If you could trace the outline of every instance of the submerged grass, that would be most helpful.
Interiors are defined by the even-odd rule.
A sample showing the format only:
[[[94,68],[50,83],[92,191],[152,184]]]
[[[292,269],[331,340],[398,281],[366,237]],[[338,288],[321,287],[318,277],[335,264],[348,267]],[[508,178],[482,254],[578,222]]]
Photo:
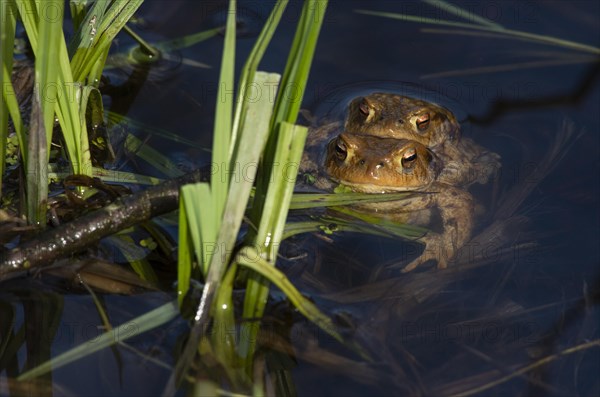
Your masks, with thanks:
[[[496,33],[505,38],[517,39],[552,45],[585,53],[595,55],[600,55],[600,48],[590,45],[563,39],[558,37],[537,34],[518,30],[510,29],[481,17],[455,4],[451,4],[445,1],[437,0],[435,1],[423,1],[431,5],[442,9],[461,18],[465,19],[470,22],[460,22],[456,21],[423,17],[415,15],[360,9],[355,11],[360,14],[376,16],[423,24],[429,24],[471,29],[477,31]]]
[[[60,355],[54,357],[50,360],[22,374],[17,379],[21,381],[31,379],[61,367],[67,364],[119,342],[123,342],[130,338],[134,337],[166,323],[176,317],[179,313],[176,302],[170,302],[159,307],[143,315],[136,318],[136,327],[131,327],[131,321],[128,321],[100,335],[94,339],[94,343],[84,343]]]

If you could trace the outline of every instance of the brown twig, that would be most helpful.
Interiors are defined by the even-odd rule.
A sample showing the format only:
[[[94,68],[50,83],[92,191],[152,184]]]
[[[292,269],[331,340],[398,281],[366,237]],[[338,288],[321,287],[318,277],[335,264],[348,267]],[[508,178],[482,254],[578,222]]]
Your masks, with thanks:
[[[81,250],[105,237],[144,221],[177,209],[180,187],[185,184],[197,182],[206,179],[204,172],[198,170],[137,193],[119,198],[107,206],[75,220],[44,232],[5,254],[0,256],[0,281],[32,268],[51,265],[53,261],[73,254]]]

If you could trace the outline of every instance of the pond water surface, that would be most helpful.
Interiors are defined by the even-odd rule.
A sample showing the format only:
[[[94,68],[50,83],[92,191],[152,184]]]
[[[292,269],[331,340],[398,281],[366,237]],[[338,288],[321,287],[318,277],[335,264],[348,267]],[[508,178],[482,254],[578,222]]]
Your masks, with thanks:
[[[355,12],[360,9],[412,14],[430,18],[459,20],[446,12],[420,1],[331,1],[327,11],[302,106],[321,119],[343,119],[345,106],[352,98],[376,91],[389,91],[434,101],[452,110],[461,122],[463,134],[502,156],[502,170],[492,184],[471,190],[490,214],[502,206],[508,196],[519,203],[500,229],[489,230],[493,215],[484,216],[477,232],[489,233],[476,245],[484,257],[466,258],[445,273],[428,267],[405,276],[390,265],[402,262],[417,247],[399,241],[351,233],[294,238],[283,250],[282,267],[297,286],[369,349],[374,362],[366,364],[300,318],[288,332],[297,356],[287,362],[297,395],[451,395],[476,388],[533,364],[531,369],[478,395],[600,395],[600,345],[593,346],[536,367],[539,360],[598,339],[600,278],[599,232],[600,152],[600,57],[540,42],[502,38],[480,32],[465,36],[464,29],[394,20]],[[220,35],[176,54],[148,78],[126,110],[130,118],[177,133],[197,143],[197,149],[154,138],[148,144],[193,167],[209,163],[210,155],[201,148],[210,148],[222,39]],[[145,358],[128,349],[107,350],[53,372],[52,381],[55,395],[158,395],[171,372],[151,361],[150,357],[172,366],[173,352],[186,325],[180,320],[134,339],[130,344],[146,354]],[[594,1],[461,1],[455,3],[506,28],[555,37],[600,48],[600,4]],[[40,280],[23,281],[0,292],[0,305],[13,307],[16,323],[26,320],[24,307],[39,300],[57,301],[63,313],[50,349],[55,355],[93,337],[101,324],[89,295],[55,293]],[[226,2],[148,1],[141,7],[139,33],[152,39],[173,38],[214,27],[222,22]],[[116,325],[171,299],[173,295],[156,293],[131,296],[102,296],[112,322]],[[292,2],[260,69],[281,73],[300,10],[300,2]],[[271,2],[240,1],[242,30],[238,43],[238,71],[270,9]],[[127,73],[113,70],[108,76],[117,84]],[[0,393],[9,394],[3,372]],[[19,363],[25,360],[26,348],[18,352]]]

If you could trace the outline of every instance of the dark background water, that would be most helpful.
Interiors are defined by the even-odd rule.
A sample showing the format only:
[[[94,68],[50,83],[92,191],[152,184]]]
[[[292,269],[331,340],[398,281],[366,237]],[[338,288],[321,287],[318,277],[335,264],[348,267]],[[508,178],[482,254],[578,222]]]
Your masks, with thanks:
[[[550,305],[529,321],[526,335],[511,342],[536,337],[523,343],[522,351],[551,346],[550,353],[599,337],[598,312],[599,267],[600,103],[598,55],[574,64],[582,53],[550,45],[479,35],[470,36],[425,32],[423,28],[451,29],[358,14],[355,8],[407,13],[432,18],[458,19],[429,5],[411,1],[330,1],[302,105],[319,116],[340,117],[344,105],[353,97],[374,90],[386,90],[429,98],[453,110],[463,124],[463,134],[503,156],[498,195],[525,179],[547,153],[566,122],[573,126],[577,138],[562,147],[554,169],[538,183],[519,211],[530,219],[529,225],[514,233],[531,234],[538,247],[522,258],[500,259],[497,269],[446,288],[440,297],[454,303],[454,310],[425,317],[393,317],[387,322],[371,320],[375,327],[386,327],[395,332],[417,364],[414,376],[430,382],[428,375],[455,380],[479,373],[481,362],[475,356],[462,367],[444,368],[452,355],[461,355],[457,345],[471,345],[469,340],[415,338],[402,332],[402,325],[415,319],[432,321],[430,331],[445,322],[472,319],[491,307],[485,305],[494,294],[497,302],[509,302],[531,310]],[[181,61],[167,62],[142,86],[127,115],[144,123],[178,133],[210,149],[214,107],[222,45],[221,35],[172,55]],[[463,1],[455,3],[507,28],[600,46],[600,4],[596,1]],[[159,392],[169,373],[127,352],[121,364],[116,363],[113,355],[104,352],[55,372],[53,380],[75,394],[102,394],[125,395]],[[147,1],[139,12],[143,25],[136,28],[141,35],[153,39],[178,37],[219,25],[224,19],[226,2]],[[593,395],[598,393],[599,347],[577,355],[578,361],[560,361],[539,377],[554,389],[537,389],[522,378],[497,392],[508,394],[532,393]],[[392,382],[372,385],[357,381],[342,370],[335,371],[301,360],[292,372],[299,395],[400,394]],[[67,295],[60,329],[75,333],[54,343],[52,352],[59,353],[85,340],[85,332],[97,319],[81,320],[95,309],[90,298]],[[302,4],[292,1],[260,68],[265,71],[282,72]],[[238,72],[271,8],[271,2],[243,1],[239,2],[243,32],[238,41],[236,63]],[[355,235],[342,237],[336,242],[354,247],[361,267],[387,260],[394,255],[394,243]],[[116,325],[167,299],[164,295],[144,295],[134,298],[106,297],[108,307],[116,313],[112,319]],[[368,322],[388,304],[338,303],[322,299],[325,308],[353,313],[357,322]],[[153,350],[168,363],[170,359],[165,351],[174,345],[175,325],[139,341],[140,348],[154,346]],[[152,138],[149,144],[172,156],[189,156],[196,165],[209,162],[207,153]],[[509,371],[513,362],[499,355],[492,358],[503,371]],[[586,292],[591,302],[585,311],[574,310]],[[301,289],[316,292],[313,284],[300,277],[296,280]],[[362,284],[356,279],[336,285],[339,291]],[[118,82],[127,71],[110,73],[111,81]],[[116,50],[126,49],[129,40],[122,37]],[[190,67],[189,61],[205,63],[211,68]],[[562,64],[540,65],[541,61],[558,59]],[[505,323],[507,329],[518,329],[520,322]],[[471,73],[446,72],[477,69]],[[500,65],[517,65],[491,71]],[[431,304],[422,306],[433,313]],[[497,279],[506,278],[498,287]]]

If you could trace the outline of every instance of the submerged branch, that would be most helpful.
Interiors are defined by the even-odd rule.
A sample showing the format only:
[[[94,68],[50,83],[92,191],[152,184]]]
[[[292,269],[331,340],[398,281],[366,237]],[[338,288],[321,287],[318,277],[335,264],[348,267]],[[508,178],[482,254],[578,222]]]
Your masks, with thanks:
[[[42,233],[5,254],[0,254],[0,281],[9,278],[16,273],[33,268],[51,265],[53,261],[75,253],[98,241],[102,238],[139,223],[177,209],[180,187],[185,184],[199,182],[206,179],[206,174],[199,170],[190,173],[137,193],[119,198],[107,206],[68,223]]]

